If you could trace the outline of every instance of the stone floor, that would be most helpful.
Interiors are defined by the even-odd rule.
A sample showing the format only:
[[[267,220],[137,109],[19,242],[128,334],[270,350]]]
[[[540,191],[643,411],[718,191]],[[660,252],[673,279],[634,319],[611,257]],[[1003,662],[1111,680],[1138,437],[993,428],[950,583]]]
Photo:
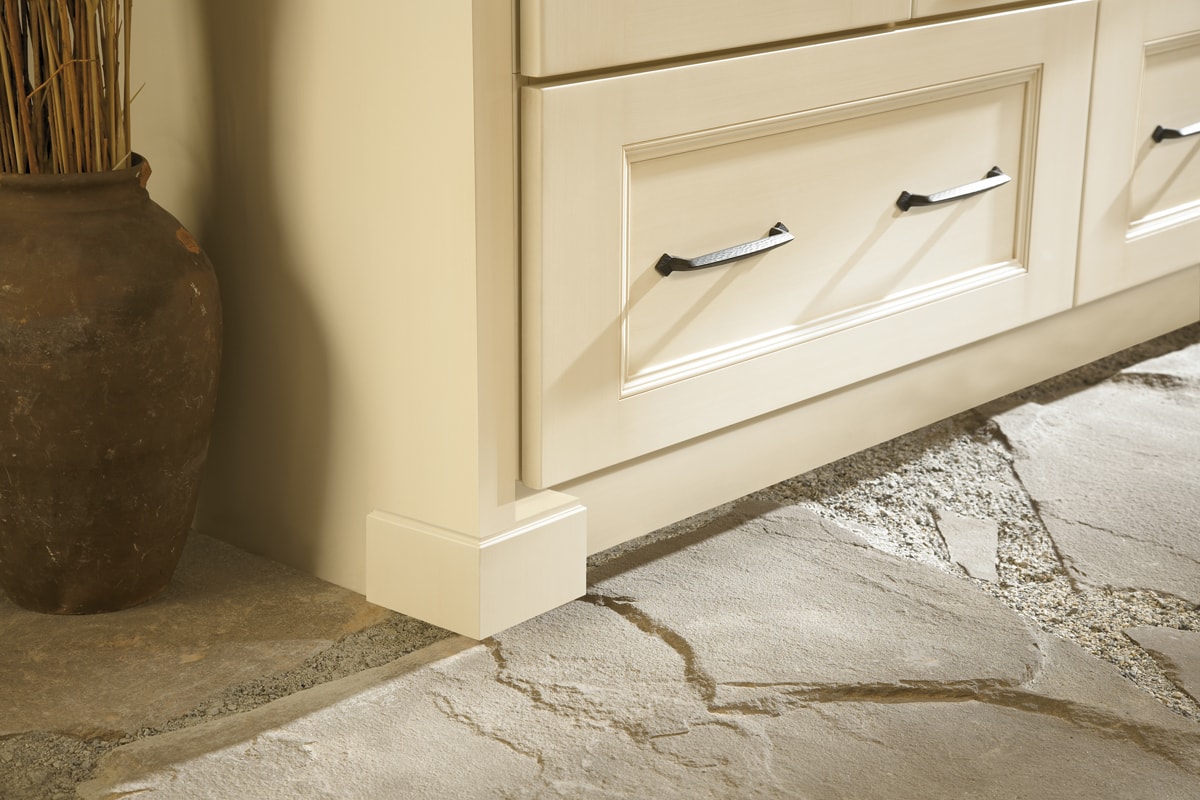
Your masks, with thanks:
[[[367,604],[360,597],[197,536],[168,595],[139,609],[98,617],[52,618],[0,605],[0,798],[456,798],[1138,798],[1197,798],[1200,791],[1200,324],[794,479],[592,559],[588,596],[479,644]]]

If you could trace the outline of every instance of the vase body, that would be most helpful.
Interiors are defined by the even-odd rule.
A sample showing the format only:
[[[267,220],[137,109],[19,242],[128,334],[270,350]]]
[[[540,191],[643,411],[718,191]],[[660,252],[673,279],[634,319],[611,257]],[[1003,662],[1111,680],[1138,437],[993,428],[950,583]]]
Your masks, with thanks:
[[[221,310],[215,274],[208,259],[177,220],[151,200],[144,186],[149,166],[137,158],[130,169],[74,175],[0,175],[0,586],[18,606],[50,613],[90,613],[116,610],[142,603],[165,589],[176,567],[194,515],[215,402],[221,352]]]

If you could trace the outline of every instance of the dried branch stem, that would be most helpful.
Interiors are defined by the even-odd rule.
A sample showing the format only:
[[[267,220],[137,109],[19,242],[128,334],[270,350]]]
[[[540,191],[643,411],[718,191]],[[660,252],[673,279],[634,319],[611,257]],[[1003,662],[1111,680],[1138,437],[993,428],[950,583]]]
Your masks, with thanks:
[[[0,0],[0,153],[0,172],[59,173],[102,171],[128,165],[131,153],[130,96],[131,23],[133,0]]]

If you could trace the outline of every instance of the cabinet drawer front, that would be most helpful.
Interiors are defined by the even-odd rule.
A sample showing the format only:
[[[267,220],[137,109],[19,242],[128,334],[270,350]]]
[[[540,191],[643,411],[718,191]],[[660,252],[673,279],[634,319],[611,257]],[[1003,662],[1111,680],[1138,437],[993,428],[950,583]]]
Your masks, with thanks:
[[[738,59],[525,91],[524,217],[524,480],[547,486],[728,426],[1067,308],[1071,301],[1094,4],[1077,2],[1044,9],[952,22]],[[777,221],[786,224],[795,240],[734,262],[665,276],[654,268],[664,254],[691,258],[762,238]],[[997,165],[1012,181],[962,200],[901,211],[896,203],[902,191],[923,195],[977,182]]]
[[[531,76],[546,76],[635,63],[759,44],[889,23],[909,18],[910,0],[745,0],[735,3],[718,0],[520,0],[520,45],[522,73]]]
[[[1028,258],[1018,220],[1028,220],[1028,170],[1021,144],[1033,119],[1036,71],[1026,70],[983,81],[971,81],[893,96],[787,120],[773,120],[670,142],[671,155],[654,146],[629,148],[627,240],[622,397],[664,386],[906,308],[923,306],[933,298],[1018,275]],[[653,269],[664,252],[702,254],[762,234],[778,217],[798,240],[786,248],[732,265],[663,278]],[[1018,180],[987,195],[940,208],[902,213],[895,204],[902,190],[922,194],[978,180],[996,164]]]
[[[1088,154],[1088,174],[1080,249],[1079,302],[1086,302],[1200,262],[1200,132],[1200,27],[1200,5],[1193,0],[1108,0],[1101,9]],[[1156,139],[1154,133],[1161,128],[1165,132]]]
[[[924,17],[982,9],[1005,4],[1012,0],[913,0],[912,7],[912,13],[914,17]]]
[[[1137,130],[1143,134],[1130,187],[1130,213],[1131,235],[1138,236],[1137,228],[1158,225],[1165,217],[1186,214],[1190,219],[1200,216],[1200,134],[1181,135],[1188,131],[1200,130],[1200,93],[1196,89],[1200,84],[1200,30],[1188,34],[1150,43],[1146,48]],[[1171,139],[1172,133],[1188,140],[1176,142]],[[1156,142],[1154,132],[1159,132]]]

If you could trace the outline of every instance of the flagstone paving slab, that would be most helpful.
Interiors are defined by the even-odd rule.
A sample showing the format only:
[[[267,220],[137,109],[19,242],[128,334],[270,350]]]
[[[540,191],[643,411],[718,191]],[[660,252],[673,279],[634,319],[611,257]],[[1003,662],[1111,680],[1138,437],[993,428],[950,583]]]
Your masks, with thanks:
[[[84,800],[106,800],[127,793],[156,800],[201,800],[232,797],[363,800],[381,797],[480,798],[847,798],[1042,797],[1051,785],[1056,798],[1113,797],[1182,800],[1193,796],[1197,775],[1109,733],[1054,716],[970,701],[943,703],[852,702],[819,704],[776,715],[735,716],[696,724],[683,732],[642,743],[617,728],[592,726],[586,719],[569,717],[488,679],[489,653],[478,647],[445,662],[306,712],[303,702],[290,704],[294,721],[269,726],[257,719],[258,733],[237,718],[213,724],[227,729],[238,719],[241,730],[210,730],[182,742],[180,733],[130,746],[107,759],[98,778],[79,787]],[[445,701],[451,695],[478,712],[468,717]]]
[[[447,696],[484,698],[488,692],[516,694],[493,681],[494,663],[486,648],[456,636],[382,667],[300,692],[246,713],[132,743],[112,752],[102,762],[95,778],[78,786],[78,796],[87,800],[106,800],[131,794],[141,797],[197,800],[250,798],[367,800],[392,797],[469,798],[494,797],[493,785],[518,785],[534,780],[539,771],[535,758],[459,720],[442,699]]]
[[[293,667],[344,636],[381,620],[390,612],[347,590],[244,552],[207,536],[191,536],[176,575],[162,596],[144,605],[115,613],[80,616],[55,616],[26,611],[0,595],[0,676],[0,736],[32,730],[89,735],[108,735],[153,725],[183,714],[228,687]]]
[[[1161,664],[1166,672],[1176,684],[1193,698],[1200,702],[1200,632],[1158,627],[1140,627],[1126,630],[1125,633],[1146,650]]]
[[[1047,633],[1039,633],[1039,644],[1042,660],[1040,671],[1022,686],[979,694],[979,698],[993,704],[1069,720],[1079,726],[1096,730],[1111,738],[1124,739],[1129,745],[1137,741],[1142,749],[1158,754],[1190,773],[1200,776],[1200,723],[1175,714],[1124,678],[1114,666],[1093,656],[1074,643]]]
[[[1200,342],[1136,364],[1121,371],[1120,375],[1128,377],[1141,375],[1164,376],[1178,379],[1180,382],[1200,385]]]
[[[998,524],[992,520],[983,520],[963,515],[947,509],[934,508],[934,516],[938,530],[947,546],[951,560],[960,565],[972,577],[993,582],[999,581],[997,566]]]
[[[858,800],[862,798],[1054,798],[1058,800],[1093,800],[1098,797],[1184,800],[1195,796],[1197,777],[1160,756],[1130,746],[1128,742],[1056,717],[968,701],[959,703],[859,703],[825,704],[765,722],[764,727],[775,748],[774,773],[778,784],[795,790],[794,796],[832,800]]]
[[[767,675],[844,674],[851,684],[815,687],[806,680],[758,687],[757,704],[724,704],[703,664],[715,664],[737,676],[764,672],[748,662],[731,669],[743,651],[737,639],[700,629],[694,619],[672,614],[670,629],[633,598],[671,590],[710,560],[733,555],[743,562],[762,547],[763,530],[785,528],[772,536],[788,548],[768,548],[780,576],[797,568],[783,553],[808,554],[822,563],[853,542],[813,517],[760,509],[761,516],[741,514],[666,551],[654,552],[603,582],[609,592],[619,583],[629,595],[594,594],[479,644],[455,637],[385,666],[301,692],[244,714],[134,742],[108,754],[95,778],[79,787],[80,799],[109,800],[130,794],[149,800],[199,800],[245,796],[259,800],[364,800],[394,796],[467,799],[490,798],[834,799],[885,796],[898,800],[952,798],[1192,798],[1200,770],[1200,726],[1175,716],[1077,646],[985,614],[959,640],[942,634],[941,647],[965,649],[949,671],[936,661],[878,660],[844,673],[842,651],[780,641],[781,656],[766,667]],[[875,585],[882,564],[900,571],[904,592],[888,583],[884,595],[911,614],[931,615],[929,597],[917,596],[916,588],[955,594],[963,579],[884,556],[880,565],[863,567],[862,584]],[[861,629],[878,610],[877,603],[848,604],[831,624]],[[1001,679],[988,661],[1013,643],[1026,649]],[[752,630],[788,610],[763,605],[748,622]],[[714,594],[749,595],[731,583],[709,584]],[[715,546],[721,540],[741,547],[731,552]],[[931,576],[923,584],[906,567]]]
[[[1028,679],[1039,666],[1035,638],[1020,617],[999,602],[977,591],[969,581],[872,549],[852,532],[801,507],[746,502],[730,515],[688,536],[655,545],[603,566],[591,591],[607,605],[674,643],[685,654],[696,682],[708,688],[718,703],[745,704],[775,697],[777,686],[818,697],[836,687],[871,687],[945,695],[966,684],[1014,685]]]
[[[680,652],[654,633],[643,630],[618,613],[590,602],[574,602],[493,638],[493,652],[500,667],[498,680],[536,697],[537,701],[571,717],[627,732],[632,737],[642,740],[686,732],[693,723],[709,719],[703,689],[688,680],[688,666]]]
[[[1073,579],[1082,585],[1151,589],[1200,603],[1200,486],[1200,381],[1200,346],[1194,346],[1123,371],[1117,378],[1043,405],[1030,402],[995,417],[1012,449],[1015,470],[1032,498]]]

